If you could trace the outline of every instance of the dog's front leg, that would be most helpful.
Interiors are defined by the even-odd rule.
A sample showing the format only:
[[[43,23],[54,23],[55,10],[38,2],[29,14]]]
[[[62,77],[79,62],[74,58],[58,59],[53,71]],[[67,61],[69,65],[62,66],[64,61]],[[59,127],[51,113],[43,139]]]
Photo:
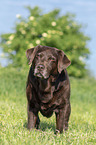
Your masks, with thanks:
[[[66,99],[64,108],[60,109],[58,114],[57,112],[56,115],[56,133],[60,132],[61,134],[63,132],[63,128],[65,132],[68,128],[68,123],[71,110],[70,102],[71,101],[67,100]]]
[[[71,108],[70,101],[68,100],[65,101],[64,114],[64,130],[65,132],[68,128],[68,123],[71,111]]]
[[[30,129],[35,128],[37,123],[38,115],[35,111],[35,108],[31,108],[29,104],[28,106],[28,129]]]
[[[31,129],[36,127],[37,129],[39,124],[40,120],[39,122],[38,112],[36,108],[35,107],[34,96],[32,95],[35,95],[33,92],[31,85],[27,84],[26,91],[27,98],[28,102],[28,109],[27,107],[28,115],[28,129]]]
[[[56,115],[56,135],[58,133],[62,133],[63,132],[64,122],[64,109],[60,109],[58,114],[57,112]]]

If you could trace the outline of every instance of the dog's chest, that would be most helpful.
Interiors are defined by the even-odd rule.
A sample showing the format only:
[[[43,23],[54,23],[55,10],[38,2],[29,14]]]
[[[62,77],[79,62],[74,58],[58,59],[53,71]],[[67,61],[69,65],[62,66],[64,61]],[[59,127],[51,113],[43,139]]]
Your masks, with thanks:
[[[45,83],[40,82],[37,90],[39,91],[37,91],[39,100],[40,100],[41,104],[44,104],[42,106],[46,108],[47,105],[49,108],[55,104],[60,104],[62,99],[61,96],[62,93],[59,92],[62,92],[62,83],[59,84],[59,82],[57,87],[54,85],[52,85],[52,80],[51,82],[49,81],[48,81]]]
[[[45,116],[47,116],[47,117],[52,115],[53,112],[58,112],[58,110],[60,107],[60,106],[63,102],[63,97],[62,99],[61,94],[59,90],[57,91],[53,91],[54,89],[55,88],[51,88],[51,92],[49,93],[44,93],[44,92],[40,94],[39,92],[38,96],[40,100],[40,105],[39,103],[41,113]]]

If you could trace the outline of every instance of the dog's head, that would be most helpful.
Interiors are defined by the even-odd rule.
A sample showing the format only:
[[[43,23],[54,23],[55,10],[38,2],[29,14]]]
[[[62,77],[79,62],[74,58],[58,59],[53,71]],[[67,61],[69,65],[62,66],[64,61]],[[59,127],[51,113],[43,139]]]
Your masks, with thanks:
[[[59,73],[63,72],[61,71],[65,69],[72,63],[70,61],[62,50],[59,50],[56,48],[45,46],[44,46],[39,45],[35,47],[27,50],[26,53],[26,55],[29,61],[29,64],[33,63],[32,64],[32,66],[34,70],[34,74],[36,77],[40,77],[41,78],[46,79],[51,75],[56,75],[59,71]]]

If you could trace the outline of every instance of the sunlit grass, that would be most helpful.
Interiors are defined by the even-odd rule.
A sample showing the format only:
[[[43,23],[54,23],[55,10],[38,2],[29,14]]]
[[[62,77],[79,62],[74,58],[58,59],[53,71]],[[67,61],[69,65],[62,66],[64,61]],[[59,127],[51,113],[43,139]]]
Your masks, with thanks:
[[[78,145],[92,145],[96,144],[96,82],[94,79],[90,78],[82,79],[78,79],[70,78],[71,86],[71,114],[69,124],[69,130],[65,133],[56,135],[54,134],[55,130],[55,115],[48,119],[39,114],[41,122],[40,123],[40,129],[38,130],[27,131],[27,102],[25,90],[26,86],[27,71],[17,71],[14,69],[1,69],[0,72],[0,145],[5,145],[9,144],[16,145],[20,145],[24,144],[29,145],[35,145],[33,144],[40,145],[71,145],[69,144]]]

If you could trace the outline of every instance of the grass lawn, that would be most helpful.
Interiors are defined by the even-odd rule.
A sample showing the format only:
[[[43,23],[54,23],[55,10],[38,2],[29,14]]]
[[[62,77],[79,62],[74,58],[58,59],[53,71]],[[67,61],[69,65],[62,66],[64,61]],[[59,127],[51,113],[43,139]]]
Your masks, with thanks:
[[[96,143],[96,80],[95,80],[91,78],[80,79],[70,78],[71,86],[71,114],[69,124],[69,130],[65,133],[56,135],[54,134],[55,130],[55,115],[48,119],[44,117],[40,114],[40,119],[41,121],[39,130],[35,130],[29,131],[27,129],[27,102],[25,90],[26,86],[26,82],[27,74],[29,72],[23,71],[21,71],[10,68],[5,68],[0,70],[0,145],[88,145],[95,145]]]

